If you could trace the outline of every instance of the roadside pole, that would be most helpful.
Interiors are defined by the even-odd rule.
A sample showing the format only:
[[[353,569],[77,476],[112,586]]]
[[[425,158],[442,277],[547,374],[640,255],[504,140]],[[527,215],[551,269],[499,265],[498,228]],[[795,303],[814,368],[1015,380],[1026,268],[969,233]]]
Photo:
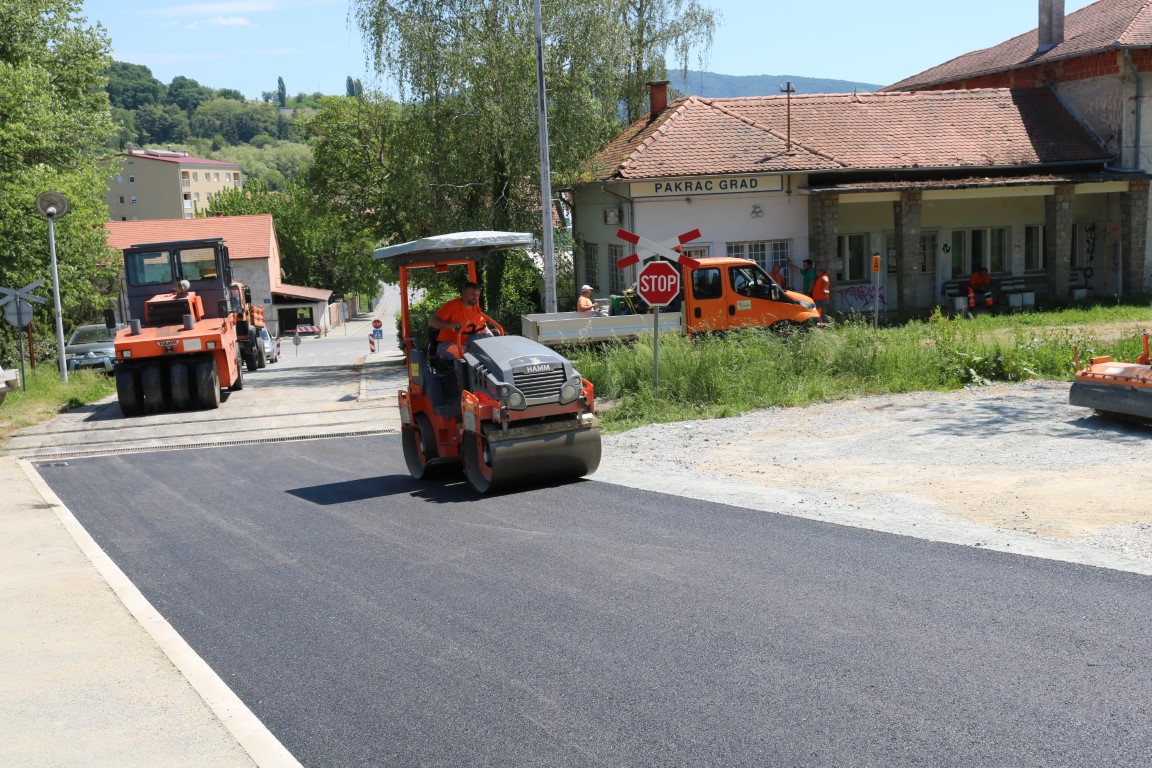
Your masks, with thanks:
[[[872,271],[874,275],[874,281],[875,285],[874,290],[873,304],[874,312],[874,330],[878,329],[878,315],[880,292],[880,273],[881,261],[879,253],[874,253],[872,257]]]

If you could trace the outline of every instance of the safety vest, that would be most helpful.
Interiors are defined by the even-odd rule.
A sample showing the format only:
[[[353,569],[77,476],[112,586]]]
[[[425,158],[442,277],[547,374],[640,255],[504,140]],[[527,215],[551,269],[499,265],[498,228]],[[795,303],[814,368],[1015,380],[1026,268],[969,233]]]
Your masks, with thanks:
[[[830,279],[826,273],[820,272],[817,277],[813,285],[812,292],[812,298],[815,300],[824,300],[830,298]]]

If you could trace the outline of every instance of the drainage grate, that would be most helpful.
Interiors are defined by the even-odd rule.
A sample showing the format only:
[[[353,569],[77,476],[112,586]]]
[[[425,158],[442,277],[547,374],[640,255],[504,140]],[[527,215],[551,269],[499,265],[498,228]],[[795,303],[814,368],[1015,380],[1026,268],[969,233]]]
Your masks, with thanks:
[[[249,445],[325,439],[393,434],[397,433],[399,429],[374,429],[323,434],[244,439],[225,441],[215,441],[161,445],[147,445],[72,451],[44,454],[25,454],[17,457],[38,464],[62,460],[130,454],[146,452],[184,450],[214,447]]]

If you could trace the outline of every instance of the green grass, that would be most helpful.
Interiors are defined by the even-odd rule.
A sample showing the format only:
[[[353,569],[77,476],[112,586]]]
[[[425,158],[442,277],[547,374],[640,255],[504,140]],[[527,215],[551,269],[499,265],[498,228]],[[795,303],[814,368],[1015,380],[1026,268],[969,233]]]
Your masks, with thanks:
[[[0,406],[0,444],[4,443],[18,430],[41,423],[70,410],[99,400],[115,392],[114,379],[103,373],[82,370],[70,372],[67,385],[62,382],[58,368],[49,363],[41,363],[33,370],[26,369],[27,392],[22,387],[8,394]]]
[[[1150,318],[1148,307],[1128,305],[1021,314],[948,318],[937,313],[927,320],[873,330],[870,317],[849,318],[827,331],[781,335],[761,330],[746,330],[722,336],[687,338],[671,334],[660,336],[659,390],[653,390],[653,348],[651,335],[631,344],[621,343],[567,350],[578,370],[595,384],[597,396],[614,399],[618,403],[601,417],[605,432],[617,432],[647,423],[726,417],[774,406],[798,406],[871,394],[954,389],[965,386],[1036,379],[1071,380],[1075,345],[1079,345],[1082,358],[1104,354],[1133,359],[1141,353],[1141,320]]]

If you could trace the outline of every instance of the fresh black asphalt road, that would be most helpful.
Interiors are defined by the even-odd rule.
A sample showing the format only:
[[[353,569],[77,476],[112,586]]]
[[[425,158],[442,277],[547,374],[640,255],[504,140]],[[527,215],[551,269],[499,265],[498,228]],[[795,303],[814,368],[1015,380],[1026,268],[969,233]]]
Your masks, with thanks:
[[[635,490],[593,481],[478,498],[463,483],[416,483],[404,470],[398,438],[390,435],[140,454],[41,464],[38,470],[91,534],[181,634],[305,766],[1146,766],[1152,753],[1150,581],[1143,576],[941,544]]]

